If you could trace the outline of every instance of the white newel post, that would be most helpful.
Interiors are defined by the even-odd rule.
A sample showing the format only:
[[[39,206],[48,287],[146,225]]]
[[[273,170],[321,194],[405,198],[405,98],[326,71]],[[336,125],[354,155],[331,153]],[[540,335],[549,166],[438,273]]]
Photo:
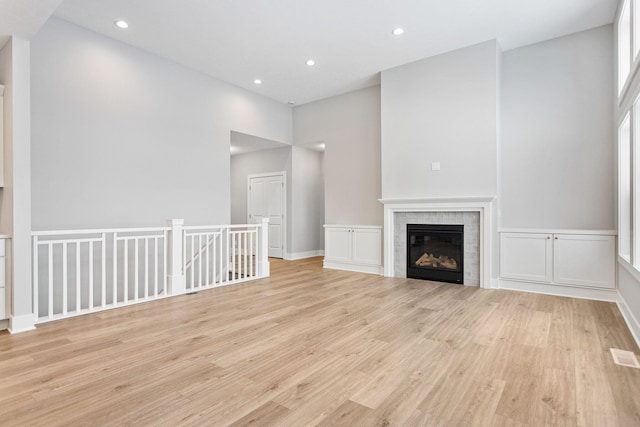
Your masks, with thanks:
[[[262,218],[261,226],[259,230],[258,253],[257,268],[258,266],[258,277],[268,277],[270,274],[270,265],[268,259],[268,232],[269,218]]]
[[[169,267],[167,272],[168,278],[168,294],[173,295],[186,294],[186,286],[183,271],[183,231],[184,219],[172,219],[167,221],[171,228],[169,235],[169,247],[170,249],[166,261]]]

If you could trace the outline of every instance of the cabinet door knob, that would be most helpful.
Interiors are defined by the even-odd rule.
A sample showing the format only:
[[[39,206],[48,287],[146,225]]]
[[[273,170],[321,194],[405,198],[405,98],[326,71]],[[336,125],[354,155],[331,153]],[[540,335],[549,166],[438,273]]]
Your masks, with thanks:
[[[555,240],[558,240],[558,237],[555,237]]]
[[[547,239],[550,239],[552,237],[548,236],[547,235]]]

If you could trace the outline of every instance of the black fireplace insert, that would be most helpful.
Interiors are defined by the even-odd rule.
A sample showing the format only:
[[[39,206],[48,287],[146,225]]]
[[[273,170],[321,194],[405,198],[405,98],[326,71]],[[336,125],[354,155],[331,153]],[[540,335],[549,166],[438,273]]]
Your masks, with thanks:
[[[407,224],[407,277],[427,280],[463,284],[464,225],[441,225]]]

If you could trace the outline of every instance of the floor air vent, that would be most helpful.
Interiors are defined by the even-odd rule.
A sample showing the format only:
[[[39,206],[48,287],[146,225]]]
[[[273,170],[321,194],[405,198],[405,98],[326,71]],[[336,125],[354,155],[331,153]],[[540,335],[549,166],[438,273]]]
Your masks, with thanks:
[[[634,353],[630,351],[623,350],[611,348],[610,350],[615,363],[619,365],[624,366],[636,368],[640,368],[640,364],[637,359]]]

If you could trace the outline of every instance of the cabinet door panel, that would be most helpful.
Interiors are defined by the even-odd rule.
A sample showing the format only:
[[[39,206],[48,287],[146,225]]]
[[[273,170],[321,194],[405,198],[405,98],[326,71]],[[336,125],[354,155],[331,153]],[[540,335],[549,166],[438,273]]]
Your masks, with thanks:
[[[353,237],[353,262],[360,264],[364,264],[379,265],[381,262],[381,232],[377,229],[357,229],[357,228],[352,231]]]
[[[519,233],[501,233],[500,260],[500,276],[504,278],[535,281],[550,282],[552,278],[552,242],[550,234]]]
[[[611,236],[585,235],[554,235],[554,265],[553,280],[557,283],[577,285],[611,289],[615,288],[615,238]]]
[[[4,257],[0,257],[0,290],[1,288],[3,292],[6,286],[6,257],[2,256]]]
[[[333,261],[346,262],[351,262],[351,234],[348,228],[326,228],[325,235],[325,259]]]

